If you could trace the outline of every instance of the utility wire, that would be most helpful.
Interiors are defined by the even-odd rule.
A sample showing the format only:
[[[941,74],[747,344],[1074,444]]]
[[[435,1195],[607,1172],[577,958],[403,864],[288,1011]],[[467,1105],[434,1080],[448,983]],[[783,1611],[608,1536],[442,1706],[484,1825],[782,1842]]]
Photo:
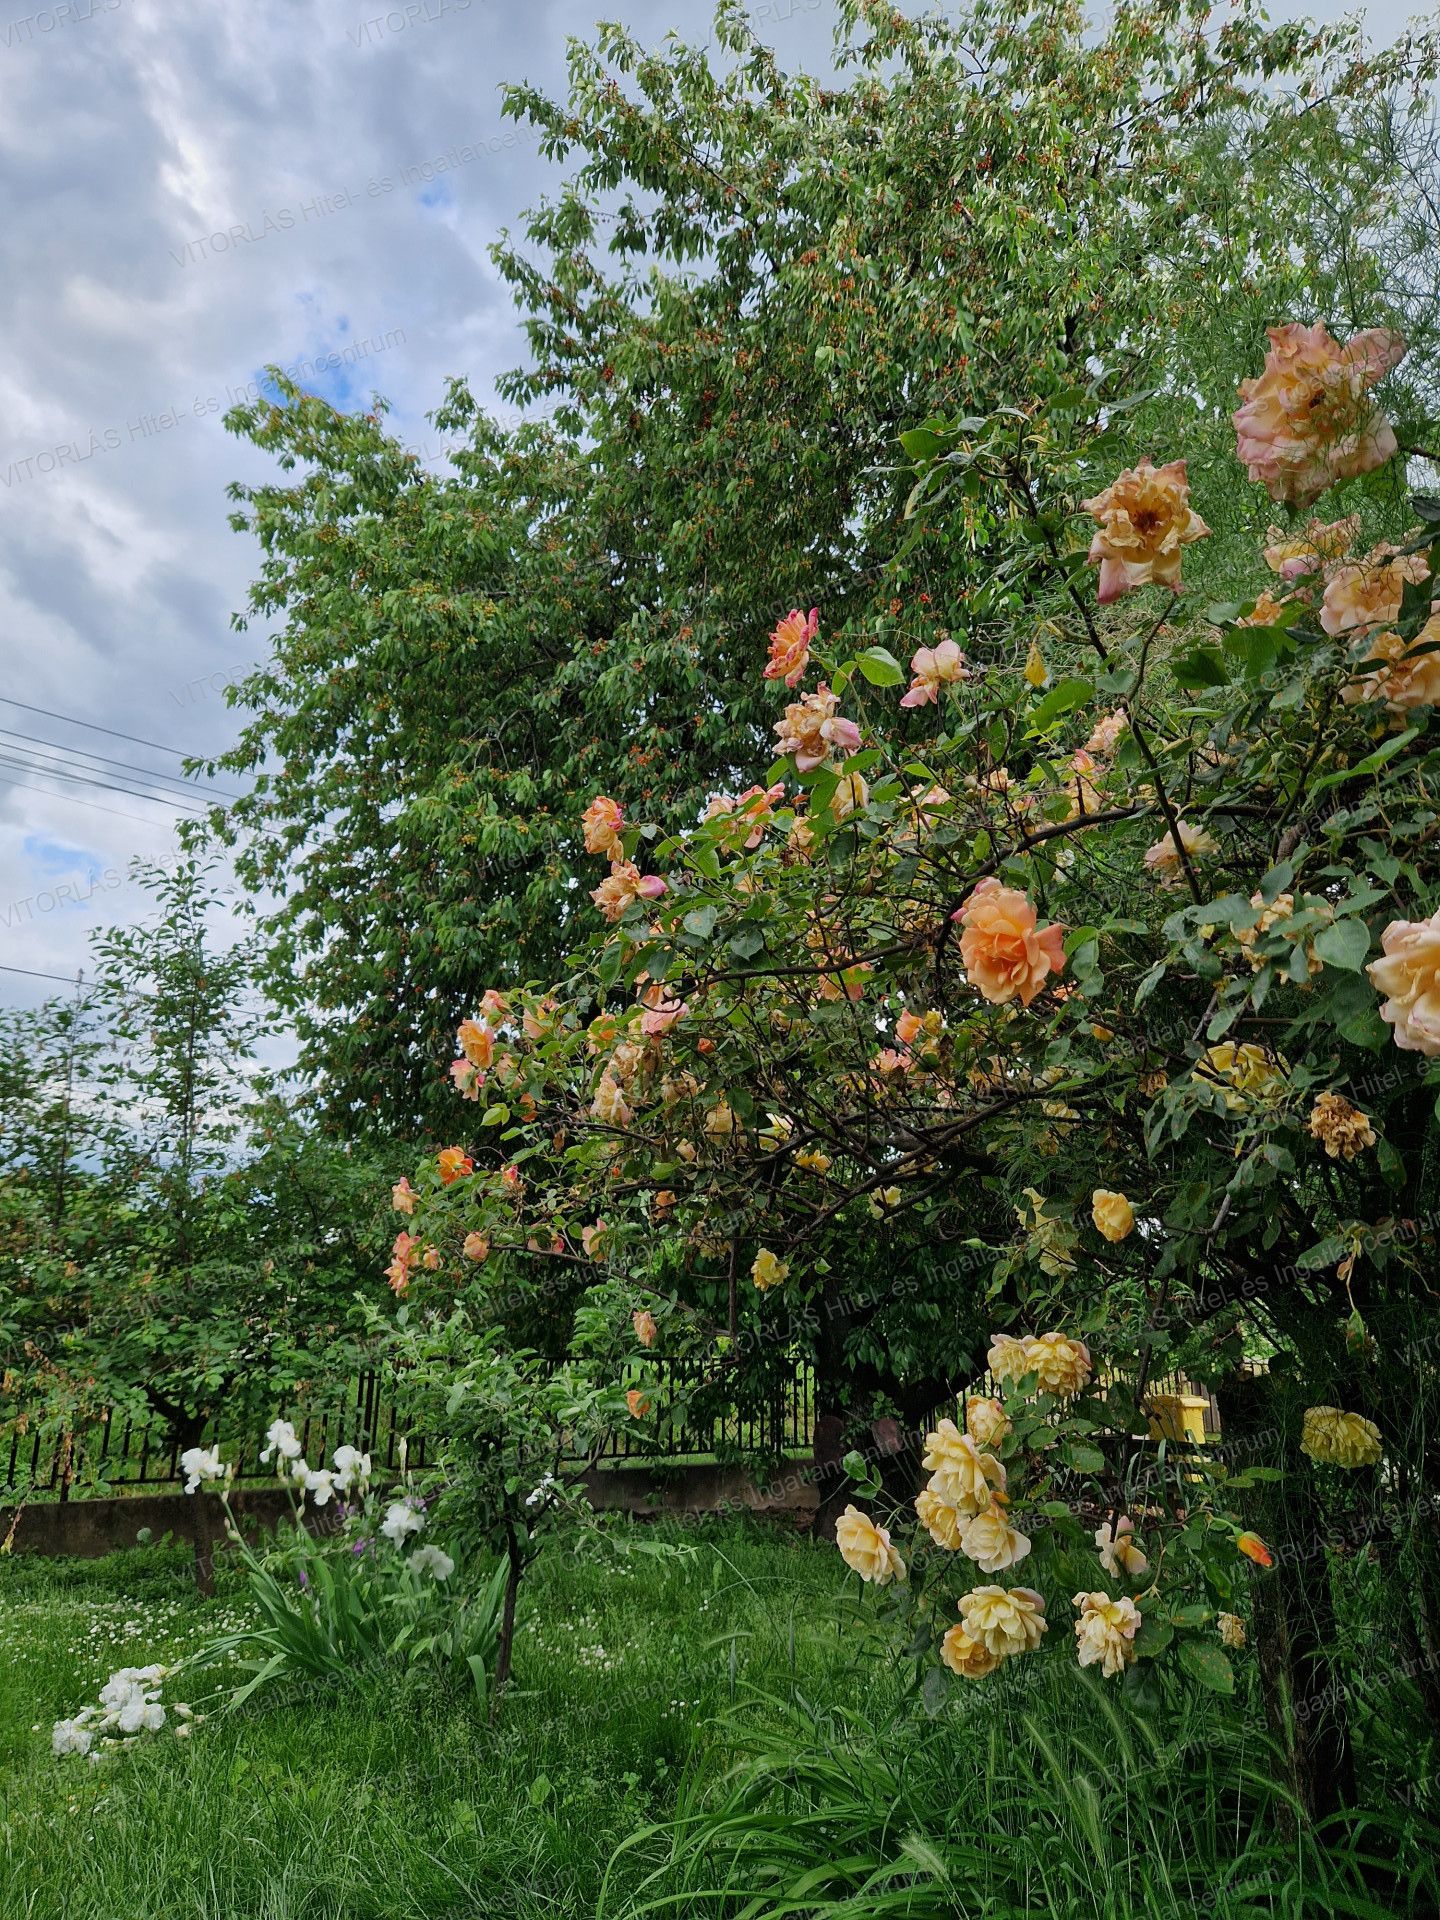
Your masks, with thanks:
[[[208,757],[189,754],[168,745],[153,742],[71,716],[18,701],[9,696],[0,695],[0,702],[44,717],[61,720],[68,724],[109,735],[113,737],[168,753],[183,759]]]
[[[198,812],[187,806],[179,795],[153,793],[54,767],[41,762],[6,757],[3,745],[0,745],[0,765],[25,772],[41,774],[55,779],[68,780],[77,783],[170,807],[172,811],[184,813],[189,817],[202,818],[211,810],[202,800]]]
[[[151,781],[177,787],[191,795],[207,795],[235,799],[244,798],[239,792],[199,787],[190,782],[188,776],[170,776],[134,763],[124,762],[49,740],[40,740],[0,727],[0,739],[12,740],[28,752],[51,748],[68,757],[78,756],[101,766],[140,776]]]
[[[58,798],[68,804],[84,806],[112,817],[119,818],[152,827],[160,824],[154,817],[138,816],[126,811],[112,808],[77,795],[58,792],[53,788],[37,786],[31,782],[16,780],[0,780],[0,786],[26,789],[43,795],[48,798]]]

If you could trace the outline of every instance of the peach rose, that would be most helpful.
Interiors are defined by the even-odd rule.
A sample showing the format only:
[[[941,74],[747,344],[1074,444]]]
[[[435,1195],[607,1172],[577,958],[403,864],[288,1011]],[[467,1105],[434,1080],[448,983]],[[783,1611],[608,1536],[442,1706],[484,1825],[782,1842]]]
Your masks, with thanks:
[[[1321,607],[1320,625],[1331,637],[1350,631],[1389,626],[1399,617],[1405,584],[1416,584],[1428,577],[1424,555],[1391,556],[1381,551],[1358,563],[1337,568],[1327,581]]]
[[[1370,389],[1404,357],[1405,343],[1397,333],[1379,328],[1355,334],[1342,348],[1320,322],[1308,327],[1294,323],[1267,330],[1271,344],[1261,375],[1240,382],[1241,406],[1232,417],[1237,437],[1237,454],[1252,481],[1262,482],[1273,499],[1306,506],[1339,479],[1358,477],[1394,456],[1398,446],[1390,423],[1368,398]]]
[[[464,1257],[474,1262],[483,1262],[489,1257],[490,1245],[489,1238],[478,1230],[468,1233],[463,1243],[462,1250]]]
[[[627,1126],[632,1117],[632,1110],[625,1099],[623,1090],[618,1080],[607,1069],[601,1076],[591,1103],[591,1115],[603,1125],[619,1128]]]
[[[1263,556],[1270,569],[1288,582],[1320,569],[1325,562],[1341,559],[1353,544],[1359,533],[1360,520],[1358,515],[1351,515],[1332,523],[1325,523],[1313,518],[1300,533],[1290,534],[1275,526],[1270,528]]]
[[[455,1088],[463,1098],[472,1101],[478,1100],[486,1077],[467,1059],[462,1057],[450,1062],[449,1075]]]
[[[899,703],[902,708],[915,708],[937,701],[942,685],[959,683],[970,677],[963,653],[955,641],[945,640],[933,649],[925,647],[918,648],[911,659],[912,684]]]
[[[781,753],[794,755],[798,771],[804,772],[819,766],[834,754],[842,757],[857,750],[860,744],[860,731],[855,723],[838,715],[838,698],[826,684],[786,708],[784,717],[774,725]]]
[[[1112,1599],[1102,1592],[1076,1593],[1073,1604],[1081,1611],[1075,1629],[1079,1664],[1083,1667],[1099,1663],[1106,1678],[1114,1678],[1135,1660],[1135,1638],[1142,1623],[1142,1616],[1132,1600],[1127,1597]]]
[[[961,1541],[961,1548],[965,1555],[976,1562],[984,1572],[993,1574],[1011,1568],[1030,1553],[1032,1541],[1011,1526],[1000,1508],[992,1506],[967,1521]]]
[[[1012,1430],[1012,1424],[999,1401],[984,1395],[967,1398],[965,1409],[966,1431],[978,1447],[991,1448],[1000,1445]]]
[[[1387,996],[1380,1009],[1382,1019],[1392,1025],[1395,1044],[1403,1050],[1417,1051],[1429,1058],[1440,1057],[1440,910],[1423,921],[1392,921],[1381,935],[1382,957],[1365,968],[1375,990]]]
[[[812,608],[807,616],[799,610],[793,610],[780,620],[770,636],[768,661],[763,676],[768,679],[783,679],[787,687],[794,688],[804,673],[808,664],[809,650],[818,633],[818,609]]]
[[[662,982],[654,982],[644,990],[641,998],[644,1009],[641,1019],[641,1031],[648,1037],[659,1037],[669,1033],[676,1023],[689,1013],[688,1003],[670,996]]]
[[[597,1260],[604,1257],[604,1245],[608,1230],[603,1218],[599,1218],[591,1225],[586,1225],[581,1232],[582,1249],[588,1258]]]
[[[1096,1228],[1106,1240],[1115,1243],[1121,1242],[1132,1232],[1135,1222],[1133,1207],[1125,1194],[1097,1188],[1092,1195],[1092,1219]]]
[[[652,1408],[652,1401],[640,1389],[629,1389],[626,1394],[627,1406],[632,1417],[638,1419],[647,1416]]]
[[[1096,723],[1089,738],[1085,744],[1085,751],[1097,759],[1109,759],[1114,755],[1122,737],[1129,727],[1128,717],[1122,708],[1102,716]]]
[[[1361,644],[1358,668],[1366,669],[1340,689],[1343,704],[1383,703],[1391,715],[1403,715],[1416,707],[1440,705],[1440,613],[1434,614],[1411,642],[1392,631],[1370,636]],[[1422,653],[1421,648],[1438,649]]]
[[[608,796],[601,795],[594,798],[581,816],[585,850],[588,854],[614,857],[620,852],[623,815],[620,805]]]
[[[1181,549],[1211,531],[1190,507],[1185,460],[1176,460],[1158,469],[1145,457],[1136,468],[1122,472],[1108,488],[1080,506],[1099,523],[1088,554],[1088,563],[1100,565],[1098,600],[1103,606],[1145,583],[1162,585],[1177,593],[1181,590]]]
[[[1283,625],[1287,609],[1295,603],[1289,600],[1277,600],[1267,588],[1257,596],[1249,613],[1235,620],[1236,628]]]
[[[667,885],[659,876],[642,876],[632,862],[622,861],[615,864],[606,879],[589,896],[608,923],[618,921],[633,901],[638,898],[653,900],[664,894]]]
[[[475,1171],[473,1161],[460,1147],[448,1147],[437,1154],[437,1165],[442,1184],[448,1185],[460,1178],[467,1177]]]
[[[883,1586],[896,1579],[903,1581],[907,1578],[904,1562],[891,1543],[889,1531],[876,1525],[852,1504],[847,1506],[837,1522],[836,1541],[843,1560],[867,1582]]]
[[[950,1628],[942,1638],[940,1656],[943,1664],[958,1676],[969,1679],[980,1679],[995,1671],[1001,1663],[1001,1657],[990,1652],[981,1641],[972,1638],[961,1622]]]
[[[658,1335],[658,1325],[653,1315],[647,1308],[634,1310],[632,1317],[632,1325],[636,1338],[647,1348],[652,1347]]]
[[[988,1003],[1000,1005],[1018,998],[1026,1008],[1043,988],[1049,973],[1062,974],[1067,961],[1063,949],[1064,927],[1057,923],[1038,927],[1036,911],[1024,891],[1004,886],[993,876],[980,880],[964,905],[951,916],[965,927],[961,939],[961,955],[967,978]]]
[[[1147,850],[1144,856],[1146,870],[1171,883],[1180,875],[1182,868],[1180,852],[1173,834],[1169,832]],[[1206,829],[1193,827],[1184,821],[1177,822],[1180,843],[1188,855],[1198,857],[1212,855],[1219,851],[1218,844]]]
[[[403,1178],[392,1187],[392,1208],[407,1215],[412,1213],[419,1197],[408,1181],[408,1176]]]
[[[996,1584],[974,1588],[958,1601],[964,1631],[998,1660],[1035,1650],[1047,1628],[1043,1598],[1037,1591],[1021,1587],[1006,1589]]]

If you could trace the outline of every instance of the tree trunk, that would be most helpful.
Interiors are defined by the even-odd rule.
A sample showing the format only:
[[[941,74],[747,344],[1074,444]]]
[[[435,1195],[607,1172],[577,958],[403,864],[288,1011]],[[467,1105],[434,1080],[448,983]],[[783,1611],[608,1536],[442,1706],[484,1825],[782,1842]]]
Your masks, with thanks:
[[[497,1647],[496,1668],[491,1710],[492,1721],[498,1712],[501,1696],[509,1680],[512,1664],[515,1620],[517,1597],[524,1566],[523,1556],[512,1530],[507,1536],[507,1578],[502,1607],[502,1615]]]
[[[1272,1464],[1283,1470],[1285,1479],[1253,1488],[1246,1494],[1246,1515],[1274,1553],[1275,1568],[1252,1583],[1255,1635],[1267,1723],[1284,1756],[1289,1786],[1312,1822],[1356,1804],[1356,1780],[1344,1682],[1330,1657],[1338,1639],[1326,1545],[1324,1517],[1314,1498],[1312,1481],[1290,1431],[1297,1426],[1279,1381],[1268,1374],[1232,1375],[1218,1392],[1223,1441],[1239,1452],[1241,1465]]]

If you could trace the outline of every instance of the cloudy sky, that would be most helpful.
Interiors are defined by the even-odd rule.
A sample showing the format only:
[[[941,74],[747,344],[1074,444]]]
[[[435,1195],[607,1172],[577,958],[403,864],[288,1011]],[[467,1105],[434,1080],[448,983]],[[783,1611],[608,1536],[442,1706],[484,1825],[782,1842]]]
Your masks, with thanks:
[[[709,39],[710,0],[406,0],[389,12],[370,0],[77,0],[26,13],[27,0],[0,0],[0,170],[6,216],[0,232],[0,634],[0,967],[73,977],[93,927],[136,919],[144,902],[125,877],[130,856],[172,853],[175,811],[136,768],[175,778],[183,752],[213,752],[233,739],[238,721],[219,691],[254,656],[264,637],[229,630],[255,564],[250,542],[227,528],[226,482],[265,475],[267,463],[224,433],[220,415],[275,361],[340,406],[363,405],[377,388],[393,402],[397,430],[423,454],[434,442],[424,416],[456,373],[482,393],[525,352],[487,247],[559,179],[521,127],[499,116],[499,83],[520,78],[562,91],[566,40],[617,14],[649,43],[675,28],[692,41]],[[831,0],[757,0],[751,18],[792,67],[829,68]],[[0,970],[0,1002],[27,1004],[57,989],[54,982]],[[1374,38],[1391,39],[1409,8],[1388,0],[1368,12]],[[78,761],[94,775],[87,786],[42,771]]]

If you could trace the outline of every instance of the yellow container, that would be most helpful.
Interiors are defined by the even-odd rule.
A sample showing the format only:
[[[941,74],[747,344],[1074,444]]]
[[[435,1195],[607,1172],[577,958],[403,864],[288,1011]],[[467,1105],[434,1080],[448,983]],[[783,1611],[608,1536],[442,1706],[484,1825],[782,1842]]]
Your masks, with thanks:
[[[1176,1394],[1154,1394],[1147,1399],[1151,1438],[1203,1445],[1207,1439],[1206,1420],[1209,1404],[1206,1396],[1180,1393]]]

